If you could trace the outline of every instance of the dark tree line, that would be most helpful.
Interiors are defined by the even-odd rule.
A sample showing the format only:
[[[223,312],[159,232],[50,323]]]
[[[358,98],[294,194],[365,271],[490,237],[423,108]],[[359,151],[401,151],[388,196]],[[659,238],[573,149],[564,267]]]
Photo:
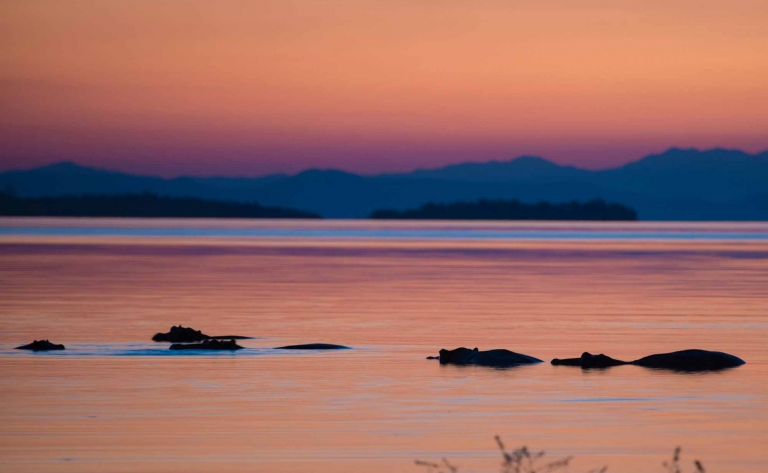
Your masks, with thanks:
[[[629,207],[615,203],[610,203],[597,199],[582,203],[576,201],[554,204],[547,202],[541,202],[534,204],[527,204],[514,200],[487,200],[483,199],[476,202],[460,202],[445,204],[428,203],[417,209],[399,211],[395,210],[375,210],[369,218],[378,219],[429,219],[452,220],[581,220],[604,221],[632,221],[638,219],[636,211]]]
[[[245,203],[198,199],[186,197],[174,197],[160,196],[149,193],[116,195],[92,195],[28,198],[21,198],[8,193],[0,193],[0,216],[53,216],[76,217],[171,217],[194,218],[321,218],[316,214],[299,210],[262,206],[257,203]]]

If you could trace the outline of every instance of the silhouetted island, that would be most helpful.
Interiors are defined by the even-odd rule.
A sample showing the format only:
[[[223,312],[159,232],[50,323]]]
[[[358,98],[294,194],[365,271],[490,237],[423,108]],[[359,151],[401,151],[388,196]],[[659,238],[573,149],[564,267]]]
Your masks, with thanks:
[[[20,198],[7,193],[0,193],[0,216],[34,216],[87,217],[202,218],[321,218],[318,214],[293,209],[262,206],[254,202],[248,203],[208,200],[186,197],[175,197],[159,196],[152,193],[112,195],[96,195]]]
[[[395,210],[376,210],[369,217],[373,219],[426,219],[449,220],[580,220],[603,221],[633,221],[638,219],[636,210],[617,203],[610,203],[597,199],[583,203],[575,202],[554,204],[547,202],[540,202],[536,204],[526,204],[516,200],[488,200],[482,199],[476,202],[459,202],[444,204],[428,203],[417,209],[399,211]]]

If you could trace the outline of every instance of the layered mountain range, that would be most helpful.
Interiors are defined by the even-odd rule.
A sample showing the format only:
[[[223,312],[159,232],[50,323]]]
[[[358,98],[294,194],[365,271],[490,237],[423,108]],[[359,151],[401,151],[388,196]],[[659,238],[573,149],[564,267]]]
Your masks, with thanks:
[[[0,172],[0,191],[11,192],[20,197],[34,197],[72,195],[110,195],[149,192],[157,195],[244,202],[306,210],[330,218],[364,218],[379,208],[402,210],[418,207],[428,202],[445,203],[483,199],[515,199],[526,203],[585,201],[599,198],[633,207],[641,220],[768,220],[768,152],[750,154],[736,150],[714,149],[704,151],[674,148],[613,169],[589,170],[559,165],[541,158],[524,156],[507,161],[475,162],[397,174],[361,175],[335,170],[308,170],[295,175],[278,174],[259,177],[180,177],[169,179],[96,169],[67,162],[26,170]]]

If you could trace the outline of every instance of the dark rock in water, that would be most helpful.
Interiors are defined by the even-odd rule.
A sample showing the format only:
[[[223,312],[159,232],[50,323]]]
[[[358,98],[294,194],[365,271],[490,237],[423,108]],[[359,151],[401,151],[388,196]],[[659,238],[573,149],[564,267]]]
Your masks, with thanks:
[[[65,350],[65,346],[61,344],[56,344],[52,343],[47,340],[35,340],[29,344],[16,347],[16,349],[29,350],[36,351],[34,352],[41,351]]]
[[[345,349],[349,349],[350,347],[338,345],[321,343],[313,343],[309,344],[291,345],[287,346],[277,347],[274,349],[299,350],[328,350]]]
[[[245,347],[240,346],[233,340],[224,341],[220,340],[212,339],[210,340],[205,340],[201,343],[183,344],[176,343],[170,346],[170,350],[239,350]]]
[[[152,339],[153,341],[160,342],[170,342],[174,343],[197,342],[212,338],[211,337],[201,332],[201,331],[179,325],[180,326],[172,326],[168,333],[157,333]]]
[[[508,367],[526,364],[540,363],[542,360],[522,354],[517,353],[504,349],[496,349],[485,351],[479,351],[478,348],[471,349],[462,347],[452,350],[441,349],[439,353],[440,364],[475,365],[493,367]]]
[[[706,371],[717,370],[735,367],[745,364],[745,361],[733,355],[721,352],[694,349],[669,353],[652,355],[636,360],[632,364],[644,367],[676,370],[683,371]]]
[[[620,360],[614,359],[603,354],[593,355],[585,351],[580,358],[560,359],[554,359],[551,361],[551,365],[573,366],[578,366],[584,369],[599,368],[604,368],[628,364],[627,362]]]
[[[248,339],[252,337],[232,335],[218,336],[210,336],[203,333],[201,331],[179,325],[171,327],[170,331],[166,333],[157,333],[152,339],[157,342],[186,343],[196,342],[213,339],[225,339],[229,340],[242,339]]]

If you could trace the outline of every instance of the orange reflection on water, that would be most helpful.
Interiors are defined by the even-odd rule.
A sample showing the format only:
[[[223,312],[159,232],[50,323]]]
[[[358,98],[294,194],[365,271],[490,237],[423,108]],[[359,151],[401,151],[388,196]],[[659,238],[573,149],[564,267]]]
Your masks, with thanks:
[[[499,433],[508,444],[547,449],[553,455],[577,455],[576,472],[608,463],[611,471],[654,472],[677,444],[684,446],[683,459],[700,458],[710,471],[757,472],[768,468],[765,444],[768,421],[766,330],[768,326],[768,242],[583,241],[571,242],[212,239],[4,237],[0,245],[2,412],[0,455],[6,471],[350,471],[420,471],[411,461],[447,456],[465,470],[496,471],[500,459],[492,438]],[[730,352],[748,360],[748,365],[727,372],[687,375],[627,367],[589,372],[544,364],[509,370],[443,367],[423,357],[459,345],[510,349],[547,360],[592,351],[630,360],[651,353],[696,347]],[[241,333],[262,338],[242,342],[250,350],[231,355],[157,356],[149,338],[179,322],[212,333]],[[353,346],[351,351],[314,354],[273,353],[268,347],[314,340]],[[9,350],[15,344],[45,337],[71,347],[65,355],[35,355]]]

